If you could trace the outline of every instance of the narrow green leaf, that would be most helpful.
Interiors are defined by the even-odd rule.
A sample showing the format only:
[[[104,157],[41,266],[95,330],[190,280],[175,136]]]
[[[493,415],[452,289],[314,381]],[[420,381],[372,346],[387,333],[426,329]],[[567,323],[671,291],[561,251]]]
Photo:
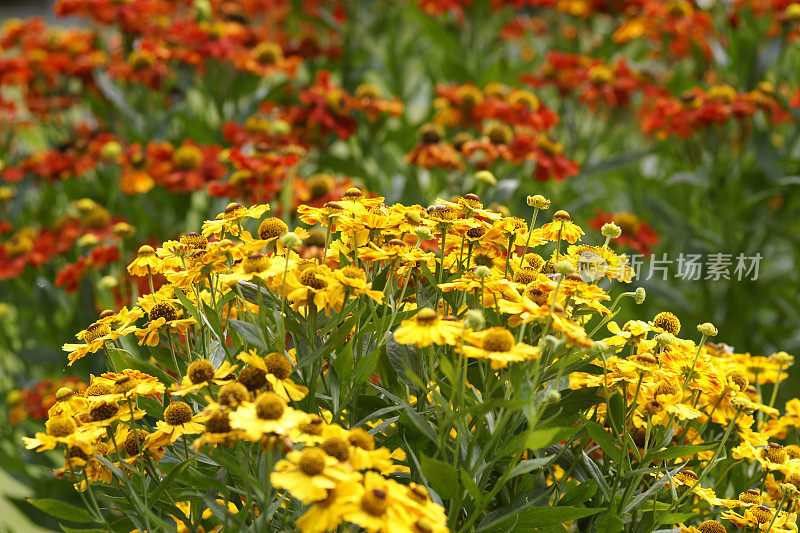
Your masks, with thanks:
[[[58,500],[52,499],[37,499],[27,498],[27,502],[46,514],[54,517],[72,522],[81,523],[93,522],[92,516],[86,510]]]
[[[419,456],[423,474],[431,486],[441,497],[450,499],[456,497],[460,486],[458,472],[454,466],[448,463],[438,460],[430,458],[422,454]]]
[[[615,439],[600,425],[587,419],[584,419],[584,426],[592,439],[599,445],[606,455],[611,458],[614,462],[619,463],[622,457],[621,449],[617,447]]]

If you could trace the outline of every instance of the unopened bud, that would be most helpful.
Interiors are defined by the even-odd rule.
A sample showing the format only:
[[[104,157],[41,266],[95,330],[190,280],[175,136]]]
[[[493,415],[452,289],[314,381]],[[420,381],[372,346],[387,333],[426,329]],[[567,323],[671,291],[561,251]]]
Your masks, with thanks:
[[[416,228],[415,228],[414,232],[420,240],[428,240],[434,237],[429,227],[421,226]]]
[[[479,266],[474,269],[474,275],[479,278],[487,278],[491,276],[491,269],[485,266]]]
[[[471,329],[475,331],[479,331],[485,328],[485,318],[483,312],[480,310],[474,309],[469,311],[466,315],[464,323],[466,327]]]
[[[756,406],[749,400],[743,397],[735,397],[730,400],[730,405],[736,410],[742,412],[746,414],[751,414],[756,411]]]
[[[532,196],[527,196],[526,202],[528,206],[537,208],[545,210],[549,208],[550,204],[550,200],[541,195],[536,195]]]
[[[73,390],[67,387],[62,387],[57,390],[56,395],[56,401],[63,401],[69,399],[74,394]]]
[[[662,332],[654,337],[655,342],[660,345],[664,346],[674,344],[675,340],[674,336],[666,332]]]
[[[718,331],[716,327],[712,324],[707,322],[697,326],[698,331],[702,334],[706,336],[712,337],[717,335]]]
[[[610,222],[605,224],[601,228],[601,234],[606,237],[611,237],[609,238],[615,239],[621,236],[622,232],[621,228],[614,223]]]
[[[576,271],[575,266],[571,262],[564,260],[556,262],[554,269],[556,272],[565,276],[572,274]]]
[[[646,297],[646,291],[643,287],[639,287],[635,290],[634,295],[634,299],[636,303],[637,304],[641,304],[645,301]]]
[[[109,290],[119,285],[119,283],[117,278],[111,275],[106,275],[101,278],[98,283],[99,287],[103,289]]]
[[[123,149],[119,142],[114,141],[110,141],[102,146],[101,151],[101,156],[105,159],[112,160],[110,159],[115,159],[123,153]]]
[[[292,232],[288,232],[280,237],[280,241],[285,247],[290,248],[294,248],[299,246],[302,244],[302,240],[296,233]]]
[[[791,499],[797,499],[800,495],[800,491],[794,484],[790,483],[780,483],[779,488],[780,492],[785,496]]]
[[[794,362],[794,356],[791,355],[784,351],[780,351],[772,355],[772,359],[780,365],[783,366],[791,366]]]
[[[481,170],[474,175],[475,179],[479,182],[484,184],[490,186],[496,185],[497,181],[493,173],[487,170]]]

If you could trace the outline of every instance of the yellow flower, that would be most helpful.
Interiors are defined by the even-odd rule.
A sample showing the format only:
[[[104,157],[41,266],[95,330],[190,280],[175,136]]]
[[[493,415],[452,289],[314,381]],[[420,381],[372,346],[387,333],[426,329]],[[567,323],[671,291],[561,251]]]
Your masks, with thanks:
[[[229,417],[231,428],[235,430],[241,430],[248,440],[259,441],[265,436],[274,435],[284,435],[299,424],[305,414],[286,405],[286,401],[274,392],[264,392],[257,397],[254,402],[242,402],[235,411],[231,412]]]
[[[343,481],[338,483],[332,488],[325,489],[327,496],[323,499],[314,502],[304,514],[295,521],[295,525],[299,528],[302,533],[323,533],[334,530],[344,521],[344,512],[349,508],[357,504],[363,492],[363,486],[357,481]]]
[[[173,384],[170,390],[172,395],[179,396],[184,396],[198,391],[213,384],[220,385],[229,381],[234,377],[233,372],[238,368],[227,361],[223,361],[218,368],[215,368],[211,362],[205,359],[198,359],[190,364],[187,370],[187,374],[183,377],[180,383]]]
[[[275,488],[284,489],[303,503],[307,504],[324,500],[328,497],[328,490],[334,489],[341,484],[356,481],[362,478],[360,474],[352,471],[333,457],[328,455],[319,448],[309,447],[301,451],[295,450],[288,453],[285,458],[278,462],[270,476],[270,481]]]
[[[202,226],[202,235],[208,236],[225,232],[238,236],[241,228],[241,220],[245,218],[257,219],[270,210],[269,205],[265,204],[257,205],[246,208],[237,203],[233,202],[226,207],[225,211],[217,215],[216,219],[205,221]]]
[[[142,277],[163,272],[164,261],[158,257],[154,249],[148,245],[142,245],[137,252],[137,257],[128,265],[127,270],[133,276]]]
[[[467,339],[472,345],[466,345],[462,347],[464,354],[471,358],[488,359],[493,369],[505,368],[511,362],[517,362],[536,359],[540,355],[537,347],[530,346],[522,342],[516,343],[512,334],[509,330],[501,327],[493,327],[481,332],[471,334]]]
[[[184,435],[189,435],[201,433],[204,429],[204,425],[198,422],[195,417],[189,404],[181,401],[177,401],[170,404],[164,411],[164,421],[160,420],[156,422],[156,432],[154,432],[154,438],[159,440],[163,437],[169,444],[172,444]]]
[[[535,237],[546,240],[552,241],[565,240],[571,244],[577,242],[584,233],[580,227],[572,222],[569,214],[565,211],[557,211],[554,215],[552,222],[545,224],[533,232]]]
[[[411,344],[421,348],[432,344],[445,345],[456,345],[465,332],[463,324],[460,320],[439,317],[435,311],[429,308],[422,308],[415,317],[403,321],[394,333],[395,340],[401,344]]]

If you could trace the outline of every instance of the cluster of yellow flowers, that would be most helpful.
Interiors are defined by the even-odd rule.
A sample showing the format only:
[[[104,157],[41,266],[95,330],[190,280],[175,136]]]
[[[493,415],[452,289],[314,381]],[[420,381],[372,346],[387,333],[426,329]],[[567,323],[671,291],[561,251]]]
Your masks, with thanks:
[[[128,271],[149,279],[151,289],[133,308],[105,313],[78,335],[79,344],[65,344],[70,363],[103,349],[114,371],[94,377],[83,395],[61,389],[44,432],[26,440],[28,448],[42,451],[62,446],[67,460],[56,475],[69,475],[81,492],[136,470],[155,479],[163,480],[162,461],[194,463],[216,451],[257,443],[246,451],[269,457],[264,482],[298,501],[303,511],[290,519],[301,531],[328,531],[347,521],[369,531],[422,532],[471,529],[493,504],[492,499],[514,475],[514,465],[552,442],[513,439],[538,428],[545,408],[573,389],[597,390],[597,398],[563,428],[586,450],[585,461],[606,460],[605,473],[635,490],[652,473],[659,488],[672,487],[673,500],[659,503],[658,511],[672,512],[684,502],[726,507],[722,519],[768,531],[791,531],[796,521],[794,497],[800,484],[800,448],[775,443],[800,425],[800,400],[791,400],[783,417],[775,407],[778,386],[793,358],[786,353],[757,358],[705,340],[718,333],[712,324],[700,324],[700,343],[679,338],[681,324],[673,313],[661,312],[650,322],[632,320],[620,327],[613,319],[623,296],[643,302],[644,290],[620,293],[613,303],[604,284],[631,281],[632,269],[608,244],[622,232],[613,222],[602,227],[603,245],[576,245],[584,234],[565,211],[557,211],[549,222],[536,228],[536,218],[551,203],[541,195],[527,198],[534,212],[529,222],[485,208],[476,194],[420,206],[386,205],[354,188],[321,207],[300,206],[297,213],[320,239],[275,217],[264,217],[269,207],[232,204],[196,232],[154,247],[142,246]],[[419,409],[415,422],[440,443],[442,471],[471,460],[486,427],[491,429],[491,450],[501,438],[519,445],[495,477],[461,471],[486,485],[469,514],[452,501],[449,518],[420,468],[415,449],[398,436],[397,418],[382,419],[397,409]],[[702,483],[718,463],[733,430],[741,439],[732,456],[763,468],[763,482],[733,498],[719,497]],[[564,468],[538,458],[554,488],[549,504],[557,505],[558,486],[571,478]],[[371,411],[359,404],[359,390],[370,382],[389,406]],[[253,516],[290,505],[284,495],[253,507]],[[404,399],[389,394],[387,370],[403,377]],[[176,502],[185,516],[170,515],[179,526],[192,521],[191,502]],[[444,411],[451,413],[432,428],[421,416]],[[391,346],[404,345],[419,357],[390,356]],[[549,386],[542,409],[523,407]],[[712,519],[684,531],[719,532]],[[717,425],[726,429],[720,442],[708,436]],[[773,384],[769,403],[761,399],[761,386]],[[148,356],[135,357],[135,342],[149,350]],[[611,335],[599,341],[592,338],[605,326]],[[657,492],[645,492],[655,513]],[[632,470],[625,482],[618,473],[626,466]],[[504,408],[512,400],[520,402],[514,410]]]

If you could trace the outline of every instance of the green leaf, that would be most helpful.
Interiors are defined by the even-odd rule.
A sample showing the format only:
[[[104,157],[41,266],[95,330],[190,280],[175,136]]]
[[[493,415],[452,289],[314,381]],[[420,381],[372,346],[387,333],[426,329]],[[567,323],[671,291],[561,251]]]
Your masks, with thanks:
[[[597,531],[605,533],[616,533],[622,530],[624,526],[623,521],[615,515],[605,514],[598,517],[597,518],[594,523]]]
[[[510,477],[511,478],[531,472],[531,471],[539,469],[547,465],[555,459],[556,455],[552,455],[547,457],[537,458],[523,461],[516,465],[512,470]]]
[[[189,462],[183,462],[172,469],[167,476],[162,479],[149,498],[150,502],[158,501],[162,493],[168,489],[177,476],[178,476],[189,466]]]
[[[420,454],[420,458],[423,474],[433,489],[443,498],[455,498],[458,494],[458,489],[460,485],[458,472],[454,466],[448,463],[438,460],[430,458],[424,455]]]
[[[581,453],[589,474],[594,480],[603,494],[606,501],[611,501],[611,489],[599,468],[594,462],[586,453],[584,450]]]
[[[611,458],[615,462],[619,463],[622,457],[622,451],[617,447],[615,439],[600,425],[587,419],[585,419],[583,423],[590,437],[600,446],[607,456]]]
[[[648,453],[643,462],[649,462],[655,459],[671,460],[677,458],[696,454],[700,452],[713,449],[719,445],[715,443],[705,443],[707,444],[693,445],[675,446],[667,448],[662,448],[658,450],[654,450],[650,453]]]
[[[566,440],[575,433],[576,428],[564,427],[551,428],[539,430],[534,429],[527,434],[524,441],[524,446],[529,449],[534,450],[540,449],[554,443]]]
[[[59,526],[64,533],[107,533],[107,530],[103,529],[92,528],[86,529],[73,528],[62,525],[64,524],[59,524]]]
[[[86,510],[58,500],[52,499],[36,499],[28,498],[26,501],[41,511],[51,516],[72,522],[83,523],[93,522],[92,517]]]
[[[558,502],[557,506],[567,506],[581,504],[585,502],[594,496],[598,489],[598,484],[592,479],[585,482],[576,484],[567,491]]]
[[[228,322],[241,337],[247,342],[257,348],[267,351],[269,350],[261,332],[253,323],[233,319],[229,319]]]

